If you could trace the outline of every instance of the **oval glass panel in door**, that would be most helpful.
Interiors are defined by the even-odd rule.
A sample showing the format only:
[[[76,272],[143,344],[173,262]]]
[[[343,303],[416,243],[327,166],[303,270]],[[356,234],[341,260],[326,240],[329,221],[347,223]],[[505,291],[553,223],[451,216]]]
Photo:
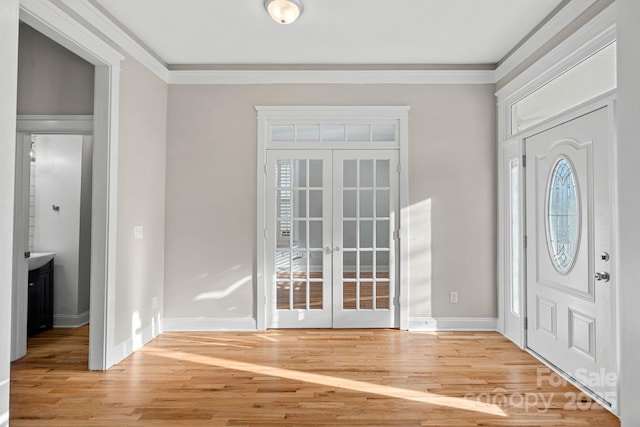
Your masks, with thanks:
[[[578,184],[572,165],[566,158],[560,157],[553,168],[548,182],[546,211],[547,233],[547,245],[552,262],[557,271],[562,274],[568,273],[571,269],[576,258],[580,237],[580,210]]]

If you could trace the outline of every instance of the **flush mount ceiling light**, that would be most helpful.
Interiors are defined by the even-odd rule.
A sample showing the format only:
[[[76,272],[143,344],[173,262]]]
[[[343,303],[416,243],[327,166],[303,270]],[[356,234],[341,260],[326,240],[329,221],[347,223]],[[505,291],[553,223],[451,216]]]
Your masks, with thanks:
[[[289,24],[297,20],[297,18],[303,13],[303,5],[301,0],[265,0],[264,5],[270,16],[277,22],[284,25]]]

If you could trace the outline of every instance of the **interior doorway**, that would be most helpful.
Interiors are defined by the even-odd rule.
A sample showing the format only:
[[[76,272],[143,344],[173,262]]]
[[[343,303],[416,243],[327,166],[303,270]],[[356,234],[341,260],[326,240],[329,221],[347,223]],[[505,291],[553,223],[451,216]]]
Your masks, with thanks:
[[[17,360],[27,353],[27,338],[40,330],[55,327],[78,327],[89,323],[91,310],[91,282],[93,206],[93,116],[18,116],[16,142],[16,181],[14,223],[14,282],[13,287],[11,360]],[[34,321],[34,309],[41,312]]]
[[[267,285],[268,327],[296,328],[397,327],[397,264],[399,201],[399,174],[397,150],[269,150],[267,155],[267,276],[273,278]]]

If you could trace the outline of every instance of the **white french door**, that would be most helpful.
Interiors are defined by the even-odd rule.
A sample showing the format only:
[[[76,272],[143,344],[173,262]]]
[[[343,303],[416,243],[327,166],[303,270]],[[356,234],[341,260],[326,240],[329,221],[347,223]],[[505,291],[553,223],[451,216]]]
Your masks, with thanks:
[[[267,216],[266,256],[267,282],[267,328],[355,327],[396,327],[396,266],[398,210],[398,155],[396,150],[267,150]]]
[[[527,233],[529,242],[527,254],[527,312],[528,318],[527,341],[529,348],[613,405],[616,396],[614,293],[615,278],[612,274],[613,259],[609,162],[610,155],[609,110],[605,107],[525,139],[528,164],[526,170]]]

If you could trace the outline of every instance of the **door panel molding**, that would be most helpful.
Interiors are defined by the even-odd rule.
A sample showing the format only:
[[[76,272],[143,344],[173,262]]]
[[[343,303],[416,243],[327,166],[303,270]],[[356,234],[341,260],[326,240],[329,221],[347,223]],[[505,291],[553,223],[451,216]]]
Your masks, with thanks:
[[[616,272],[616,258],[601,259],[595,255],[603,251],[615,251],[615,236],[611,222],[614,215],[615,186],[608,171],[614,166],[610,161],[614,145],[611,129],[613,125],[611,104],[595,107],[575,117],[567,117],[563,122],[525,138],[526,155],[534,161],[526,169],[527,234],[531,243],[527,251],[527,314],[531,321],[526,336],[528,349],[570,377],[581,379],[581,369],[598,376],[601,381],[594,383],[582,383],[581,387],[616,412],[617,383],[611,384],[609,375],[618,373],[616,357],[617,339],[615,296],[615,280],[608,282],[594,280],[595,271]],[[571,160],[575,172],[574,183],[580,193],[577,200],[581,219],[578,227],[581,237],[563,241],[567,242],[576,241],[577,248],[573,267],[564,273],[553,266],[546,240],[550,237],[548,227],[550,175],[561,156]],[[569,217],[554,217],[554,221],[562,221],[566,225],[576,220]],[[563,202],[567,207],[572,203],[569,197]]]

